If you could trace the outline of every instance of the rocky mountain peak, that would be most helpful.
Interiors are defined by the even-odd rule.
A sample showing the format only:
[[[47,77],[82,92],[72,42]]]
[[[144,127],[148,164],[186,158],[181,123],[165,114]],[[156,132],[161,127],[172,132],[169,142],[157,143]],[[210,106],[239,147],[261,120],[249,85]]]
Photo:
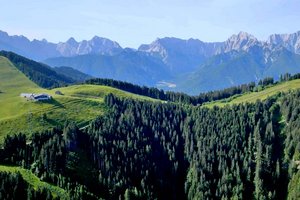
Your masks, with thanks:
[[[65,42],[68,44],[72,46],[74,46],[78,44],[76,40],[72,37],[70,38]]]
[[[0,30],[0,38],[1,36],[0,40],[1,39],[5,37],[9,37],[9,35],[5,32]]]
[[[103,38],[98,36],[94,36],[90,41],[87,41],[92,45],[96,45],[103,46],[103,47],[112,49],[113,48],[120,49],[122,48],[117,42],[110,40],[106,38]]]
[[[256,38],[252,35],[246,32],[242,31],[240,31],[237,36],[239,39],[244,40],[256,40],[257,42],[257,38]]]
[[[87,42],[92,43],[98,43],[96,44],[101,43],[102,44],[106,42],[113,42],[108,39],[97,36],[95,36],[90,40]]]
[[[260,43],[254,36],[248,33],[244,32],[240,32],[236,35],[232,35],[227,41],[226,40],[218,52],[219,53],[225,53],[230,51],[235,50],[239,51],[242,50],[246,51],[248,49],[252,46],[257,45],[261,44]]]
[[[146,52],[160,56],[162,58],[166,58],[168,54],[166,49],[162,43],[162,40],[164,39],[157,38],[155,41],[150,44],[143,44],[137,49],[140,51]]]

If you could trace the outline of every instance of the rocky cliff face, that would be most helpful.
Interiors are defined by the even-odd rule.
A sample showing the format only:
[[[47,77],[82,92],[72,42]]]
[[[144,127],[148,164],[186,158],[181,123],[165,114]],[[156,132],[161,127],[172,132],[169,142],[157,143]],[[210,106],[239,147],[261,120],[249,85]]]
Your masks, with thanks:
[[[298,32],[290,34],[274,34],[269,37],[267,41],[268,44],[272,44],[276,46],[280,46],[279,45],[284,47],[290,51],[296,53],[296,54],[300,54],[300,31],[298,31]]]
[[[251,47],[256,45],[260,46],[263,45],[262,42],[258,41],[255,37],[245,32],[240,32],[239,34],[231,36],[227,41],[225,41],[217,51],[217,54],[230,52],[230,51],[234,50],[241,51],[241,50],[246,51]]]
[[[170,70],[176,73],[180,73],[189,71],[194,69],[200,65],[206,59],[211,56],[215,54],[217,49],[221,46],[221,43],[215,42],[217,43],[206,43],[196,39],[192,39],[184,40],[176,38],[162,38],[156,40],[150,44],[146,45],[146,44],[140,46],[138,50],[140,51],[147,52],[154,56],[160,57],[167,66],[169,66]]]
[[[150,44],[144,44],[139,47],[138,51],[146,52],[154,56],[161,58],[165,64],[169,65],[170,69],[179,70],[176,68],[185,68],[184,62],[191,66],[190,69],[194,68],[193,65],[198,65],[202,63],[203,59],[219,54],[226,53],[234,50],[237,51],[248,51],[248,49],[254,46],[260,46],[266,49],[273,49],[281,46],[294,53],[300,54],[300,31],[290,34],[273,34],[265,41],[260,41],[252,35],[245,32],[241,32],[235,35],[233,35],[227,40],[223,42],[214,42],[210,43],[201,41],[197,39],[190,39],[186,40],[168,37],[155,40],[155,41]],[[12,51],[37,60],[42,60],[53,57],[68,57],[91,54],[106,55],[114,55],[121,52],[123,49],[117,42],[104,38],[96,36],[89,40],[85,40],[78,42],[73,38],[71,38],[65,42],[61,42],[57,44],[49,42],[46,40],[35,40],[31,41],[23,36],[9,36],[6,32],[0,31],[0,49],[3,50]]]
[[[122,50],[121,46],[116,42],[112,41],[108,39],[96,36],[89,40],[84,40],[80,42],[77,42],[74,38],[70,38],[68,41],[64,42],[58,43],[56,49],[61,55],[62,56],[67,57],[81,55],[91,54],[108,55],[112,55],[118,53]]]

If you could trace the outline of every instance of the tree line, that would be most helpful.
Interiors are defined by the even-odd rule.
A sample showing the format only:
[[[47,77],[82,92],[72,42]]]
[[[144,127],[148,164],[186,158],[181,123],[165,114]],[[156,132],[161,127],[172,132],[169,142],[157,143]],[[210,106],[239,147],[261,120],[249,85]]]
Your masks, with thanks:
[[[251,82],[247,84],[243,84],[236,86],[230,87],[225,89],[206,92],[195,96],[191,96],[184,93],[180,92],[165,91],[154,87],[141,86],[126,82],[122,81],[112,80],[114,79],[95,78],[85,81],[85,84],[89,84],[109,86],[129,92],[157,99],[185,104],[200,105],[204,103],[228,98],[237,95],[243,94],[248,92],[252,92],[260,90],[268,86],[291,80],[298,79],[300,78],[300,73],[293,75],[287,73],[280,76],[280,78],[276,83],[272,77],[267,77],[261,80],[256,84],[255,82]]]

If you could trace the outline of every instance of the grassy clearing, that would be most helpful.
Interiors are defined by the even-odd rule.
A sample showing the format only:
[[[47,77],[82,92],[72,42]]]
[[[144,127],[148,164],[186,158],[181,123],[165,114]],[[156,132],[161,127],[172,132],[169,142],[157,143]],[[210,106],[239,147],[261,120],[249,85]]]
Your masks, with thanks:
[[[288,189],[288,198],[286,199],[290,200],[293,200],[300,199],[300,171],[299,171],[295,174],[294,174],[289,184]]]
[[[16,173],[19,172],[22,176],[24,180],[36,190],[45,188],[51,191],[52,195],[55,197],[59,196],[62,199],[69,199],[69,195],[65,190],[61,188],[42,181],[30,171],[22,168],[21,167],[9,166],[0,165],[0,172]]]
[[[23,132],[29,135],[34,132],[40,131],[64,124],[66,120],[75,121],[81,127],[85,126],[93,119],[107,111],[107,109],[104,104],[104,96],[111,93],[120,97],[127,98],[132,98],[145,101],[143,100],[155,101],[154,99],[130,93],[117,89],[105,86],[93,85],[76,85],[49,90],[41,88],[31,81],[22,73],[7,59],[3,57],[0,57],[0,112],[0,144],[6,135],[19,132]],[[46,102],[36,102],[28,101],[24,98],[20,97],[20,93],[46,93],[53,96],[53,100]],[[62,95],[56,95],[54,92],[58,90],[64,94]]]
[[[254,102],[258,100],[264,100],[271,96],[275,95],[279,92],[286,92],[290,90],[300,89],[300,80],[298,79],[299,80],[294,80],[286,82],[281,83],[258,92],[253,92],[242,95],[238,95],[227,99],[216,101],[205,104],[203,105],[206,107],[212,108],[213,106],[217,106],[222,107],[226,105],[238,104],[248,102]]]
[[[95,85],[91,85],[86,84],[82,85],[75,85],[61,88],[52,90],[52,92],[57,90],[61,91],[64,95],[69,96],[82,98],[82,97],[91,99],[104,98],[107,94],[111,93],[117,96],[124,98],[131,98],[141,100],[156,101],[156,100],[149,97],[138,95],[107,86]]]

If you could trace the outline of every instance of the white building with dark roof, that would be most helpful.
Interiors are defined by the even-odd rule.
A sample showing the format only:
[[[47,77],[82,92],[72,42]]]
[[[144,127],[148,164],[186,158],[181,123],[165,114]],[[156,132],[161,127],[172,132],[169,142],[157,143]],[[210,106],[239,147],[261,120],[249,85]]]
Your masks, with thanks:
[[[52,96],[45,93],[40,94],[26,93],[21,93],[20,96],[26,98],[27,100],[40,101],[44,101],[52,99]]]

